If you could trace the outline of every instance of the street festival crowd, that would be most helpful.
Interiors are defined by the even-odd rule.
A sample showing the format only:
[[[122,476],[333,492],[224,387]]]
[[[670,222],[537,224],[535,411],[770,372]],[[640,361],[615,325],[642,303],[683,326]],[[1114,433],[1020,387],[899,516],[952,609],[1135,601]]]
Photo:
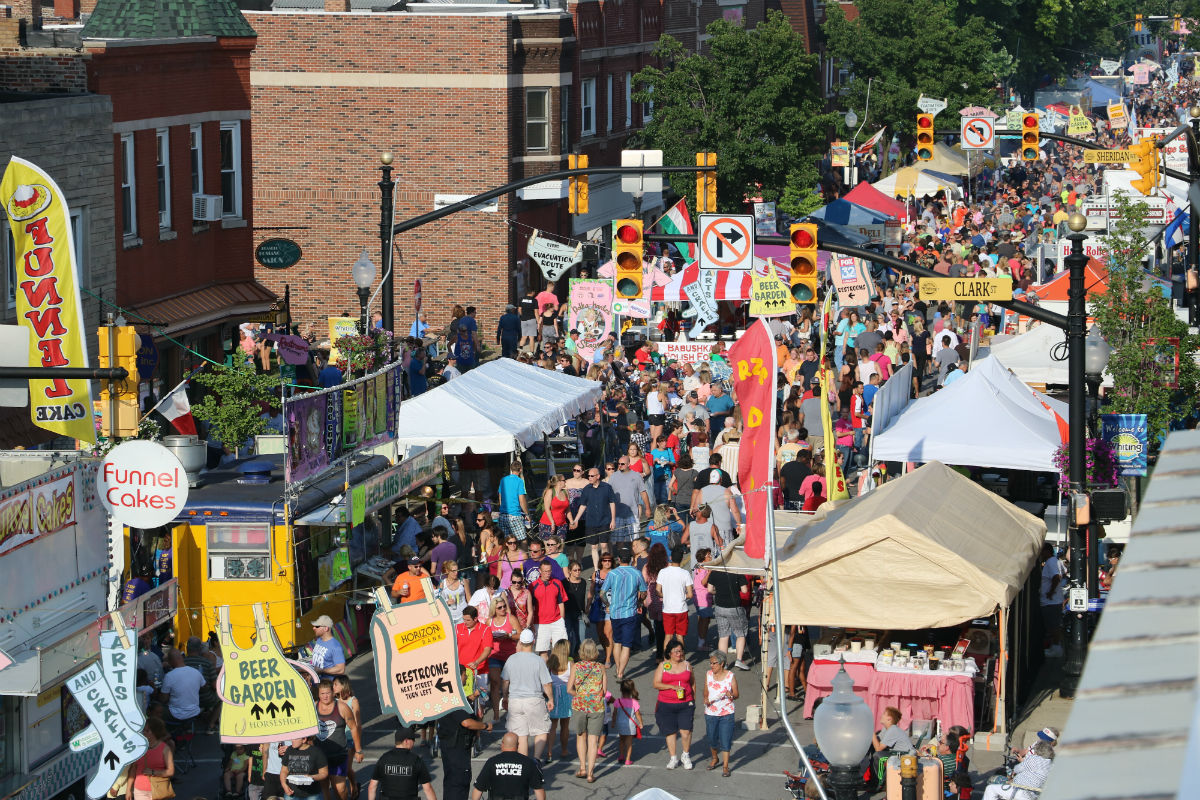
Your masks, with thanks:
[[[575,762],[575,778],[595,783],[605,759],[618,766],[658,757],[641,735],[650,725],[664,740],[667,769],[717,768],[730,777],[736,700],[752,688],[737,681],[765,644],[763,686],[771,688],[777,670],[789,699],[803,699],[814,631],[788,625],[782,665],[763,621],[763,588],[752,578],[705,567],[737,537],[743,514],[736,478],[741,421],[722,339],[714,342],[708,359],[688,364],[661,355],[654,340],[623,347],[612,337],[586,362],[575,348],[579,331],[567,331],[560,300],[552,284],[507,308],[494,337],[504,356],[605,383],[604,400],[577,422],[578,459],[533,495],[521,458],[493,477],[483,456],[459,456],[453,476],[470,502],[430,504],[427,527],[405,508],[399,507],[391,545],[398,562],[387,579],[394,602],[420,599],[430,575],[456,623],[460,663],[478,713],[455,712],[426,727],[401,729],[363,787],[356,778],[364,763],[360,709],[330,617],[315,619],[311,661],[321,678],[314,688],[321,735],[284,744],[228,747],[221,769],[222,796],[343,800],[361,793],[384,800],[439,796],[420,750],[437,738],[442,764],[441,798],[545,798],[543,768],[555,758]],[[869,422],[875,393],[905,364],[913,365],[912,397],[939,390],[969,370],[966,345],[971,324],[995,328],[1000,309],[983,304],[926,304],[906,275],[882,273],[878,297],[862,308],[839,309],[828,322],[829,352],[820,364],[821,320],[816,306],[770,322],[778,351],[776,508],[813,512],[826,501],[825,459],[836,459],[852,488],[866,493],[889,478],[882,466],[867,464]],[[1083,198],[1100,193],[1102,165],[1085,165],[1077,147],[1044,145],[1042,161],[985,167],[971,182],[971,202],[941,194],[911,206],[902,241],[901,257],[949,276],[1011,276],[1015,295],[1035,303],[1036,245],[1058,237]],[[216,638],[140,643],[137,689],[147,708],[149,750],[109,795],[143,800],[161,796],[156,779],[172,778],[182,730],[215,733],[220,645]],[[1047,727],[984,789],[983,798],[1033,798],[1051,769],[1059,731]],[[1130,111],[1143,127],[1174,128],[1184,110],[1200,99],[1200,85],[1183,79],[1175,87],[1158,80],[1132,95]],[[475,366],[485,349],[472,307],[457,307],[443,334],[451,349],[439,379],[450,380]],[[930,752],[943,761],[947,796],[970,797],[969,730],[954,725],[930,743]],[[1057,656],[1065,569],[1048,545],[1043,551],[1041,585],[1050,656]],[[420,318],[411,330],[414,353],[405,374],[412,394],[424,392],[433,373],[427,326]],[[914,750],[898,709],[884,710],[872,747],[880,755]],[[503,725],[499,751],[475,770],[470,759],[476,736]],[[820,369],[830,375],[834,442],[820,436]],[[631,674],[652,658],[654,697],[640,698]],[[1127,147],[1130,137],[1097,121],[1096,141],[1107,147]],[[673,310],[653,321],[668,342],[679,333],[680,315]],[[703,712],[702,744],[694,743],[698,706]],[[1101,579],[1110,582],[1120,556],[1115,553]]]

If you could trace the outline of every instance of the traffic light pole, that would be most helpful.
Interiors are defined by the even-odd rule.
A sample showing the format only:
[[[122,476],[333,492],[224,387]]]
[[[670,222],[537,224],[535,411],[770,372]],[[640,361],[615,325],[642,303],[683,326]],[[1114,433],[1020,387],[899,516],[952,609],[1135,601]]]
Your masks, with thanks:
[[[69,367],[0,367],[0,379],[91,379],[107,381],[122,381],[128,378],[129,372],[123,367],[111,368]]]

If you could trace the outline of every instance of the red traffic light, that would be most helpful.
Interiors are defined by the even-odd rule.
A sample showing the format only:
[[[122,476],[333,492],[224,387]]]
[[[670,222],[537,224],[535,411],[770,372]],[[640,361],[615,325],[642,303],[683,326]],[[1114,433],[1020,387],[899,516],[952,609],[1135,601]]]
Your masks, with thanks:
[[[627,244],[635,244],[640,241],[642,234],[640,230],[635,226],[631,225],[622,225],[617,228],[616,237],[620,242]]]
[[[1032,128],[1036,128],[1039,124],[1039,120],[1037,116],[1031,114],[1025,116],[1023,120],[1023,126]]]
[[[933,125],[933,117],[926,115],[919,115],[917,121],[917,126],[920,128],[931,128]]]
[[[795,247],[802,248],[809,248],[814,246],[815,242],[811,232],[804,228],[798,228],[791,232],[791,242]]]

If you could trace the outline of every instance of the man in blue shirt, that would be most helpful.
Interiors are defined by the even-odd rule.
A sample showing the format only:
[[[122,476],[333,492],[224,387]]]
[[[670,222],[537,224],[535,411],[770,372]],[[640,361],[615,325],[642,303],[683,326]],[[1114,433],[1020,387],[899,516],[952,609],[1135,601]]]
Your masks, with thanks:
[[[526,537],[526,522],[528,515],[526,487],[522,476],[523,464],[518,460],[514,460],[510,466],[510,474],[500,480],[499,489],[500,512],[498,523],[506,537],[513,537],[520,541],[524,541]]]
[[[705,402],[705,406],[709,412],[710,435],[713,440],[724,427],[726,417],[733,410],[734,404],[732,398],[725,394],[723,386],[715,381],[712,385],[712,392]]]
[[[411,550],[411,555],[417,555],[419,547],[417,538],[422,526],[412,517],[408,508],[402,505],[396,509],[396,528],[393,538],[391,549],[398,555],[403,547],[408,546]]]
[[[608,598],[608,607],[613,633],[613,658],[616,669],[616,680],[621,682],[630,654],[630,649],[638,635],[640,622],[636,612],[640,602],[645,596],[648,587],[640,571],[630,566],[631,552],[621,547],[615,556],[619,566],[608,574],[601,588]]]
[[[589,485],[581,490],[579,507],[570,523],[572,527],[577,527],[581,518],[584,522],[584,541],[590,543],[593,564],[599,565],[599,555],[601,551],[607,552],[607,545],[616,515],[616,494],[609,484],[600,480],[600,472],[598,467],[594,466],[589,469],[588,476]]]
[[[880,377],[878,371],[871,374],[868,385],[864,386],[863,395],[864,406],[870,414],[872,407],[872,403],[875,396],[880,388]]]
[[[496,343],[501,346],[502,357],[509,358],[515,358],[521,336],[521,320],[514,305],[508,303],[505,313],[498,319]]]
[[[339,385],[342,381],[342,375],[340,370],[336,367],[332,361],[327,361],[325,365],[318,375],[318,383],[321,388],[330,388]]]
[[[316,637],[312,644],[311,664],[322,680],[330,680],[334,677],[345,674],[345,658],[344,651],[340,643],[332,636],[333,620],[327,615],[321,615],[312,621],[312,626]]]

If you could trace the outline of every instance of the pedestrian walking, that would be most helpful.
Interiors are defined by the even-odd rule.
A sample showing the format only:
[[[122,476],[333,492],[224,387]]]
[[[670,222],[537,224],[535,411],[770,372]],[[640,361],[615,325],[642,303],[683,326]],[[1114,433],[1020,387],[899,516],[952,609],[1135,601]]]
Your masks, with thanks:
[[[376,764],[368,788],[368,800],[416,800],[420,791],[426,800],[437,800],[431,781],[429,770],[422,758],[412,751],[416,736],[415,728],[404,726],[397,730],[394,737],[395,747],[380,757]]]
[[[518,738],[518,749],[524,756],[529,754],[529,738],[533,739],[533,757],[540,760],[545,749],[550,728],[549,710],[553,707],[553,690],[551,677],[544,660],[534,652],[534,632],[530,629],[524,629],[521,633],[516,652],[507,659],[501,673],[508,712],[506,724],[507,730]]]
[[[605,705],[604,701],[607,690],[607,678],[604,666],[598,661],[600,648],[593,639],[585,639],[579,646],[579,661],[574,665],[567,691],[571,695],[572,728],[575,732],[579,766],[575,776],[594,783],[594,770],[600,738],[604,728]]]
[[[608,610],[612,625],[612,649],[617,681],[623,680],[630,655],[630,650],[639,635],[639,625],[638,608],[647,591],[647,585],[641,573],[630,565],[631,553],[622,549],[616,555],[618,567],[609,573],[601,587],[607,598]]]
[[[694,767],[689,755],[695,710],[694,677],[690,665],[684,660],[684,647],[682,641],[674,639],[666,644],[666,660],[655,669],[653,687],[658,690],[655,719],[659,732],[665,736],[669,757],[666,769],[674,769],[681,764],[687,771]]]
[[[472,711],[459,707],[437,720],[443,770],[442,800],[467,800],[470,792],[472,747],[479,732],[492,730],[492,724],[481,721]],[[464,685],[467,683],[469,667],[463,664],[460,668]],[[473,700],[478,693],[478,683],[468,699]]]
[[[621,696],[613,704],[614,727],[618,735],[618,761],[628,767],[633,764],[632,756],[633,740],[641,737],[643,724],[638,693],[633,679],[626,679],[620,683]]]
[[[328,760],[321,749],[315,746],[314,737],[308,736],[294,740],[283,756],[280,777],[285,793],[293,800],[324,800],[324,794],[321,787],[329,776]]]
[[[536,800],[545,800],[544,779],[541,769],[535,761],[519,751],[517,734],[509,732],[502,737],[500,753],[489,758],[484,764],[474,783],[471,800],[481,800],[484,792],[488,792],[490,800],[526,800],[532,791]]]
[[[706,736],[710,743],[711,759],[707,769],[714,770],[720,762],[724,777],[730,777],[729,759],[735,728],[735,701],[740,696],[735,675],[727,668],[728,654],[722,651],[715,651],[709,655],[709,669],[706,673],[703,700],[706,722]]]
[[[656,583],[656,589],[662,600],[662,631],[665,638],[678,638],[681,642],[686,638],[689,626],[688,602],[694,595],[691,574],[680,566],[687,549],[684,545],[677,545],[670,551],[670,565],[658,572]]]
[[[550,713],[551,727],[548,737],[546,759],[552,761],[556,728],[560,739],[560,758],[567,759],[570,721],[572,714],[572,704],[569,692],[570,679],[573,671],[574,663],[571,657],[571,645],[567,639],[558,639],[551,648],[547,660],[547,667],[551,675],[553,690],[554,706]]]
[[[520,460],[516,459],[510,464],[509,474],[499,482],[499,497],[500,511],[498,520],[500,528],[508,538],[515,538],[519,543],[526,539],[527,524],[529,517],[528,502],[525,482],[522,476],[523,466]]]
[[[616,517],[616,496],[611,485],[600,480],[600,470],[594,466],[588,469],[588,486],[581,490],[578,509],[571,521],[571,525],[577,527],[582,519],[584,530],[584,540],[590,544],[593,565],[599,563],[598,559],[600,552],[608,552],[609,542],[614,521]]]
[[[733,666],[746,671],[750,667],[743,661],[748,624],[747,613],[741,602],[743,590],[747,589],[744,576],[722,571],[709,571],[704,578],[704,584],[712,594],[718,631],[718,650],[728,652],[731,637],[736,639],[735,651],[736,657]]]

